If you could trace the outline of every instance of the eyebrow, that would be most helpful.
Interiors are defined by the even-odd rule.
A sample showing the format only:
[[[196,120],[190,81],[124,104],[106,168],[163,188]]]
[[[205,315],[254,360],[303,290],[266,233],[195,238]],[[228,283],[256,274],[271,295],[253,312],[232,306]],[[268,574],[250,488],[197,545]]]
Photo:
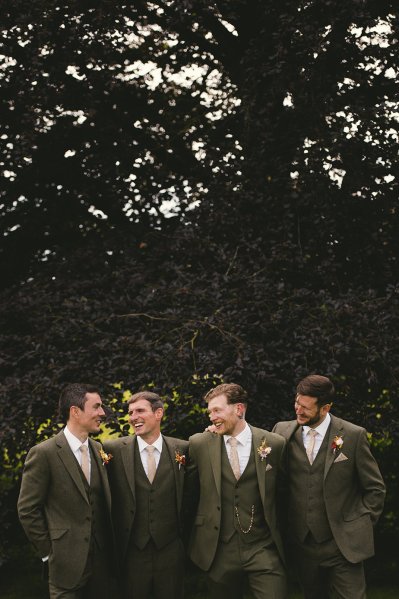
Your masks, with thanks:
[[[314,406],[308,407],[299,402],[299,401],[296,396],[294,403],[298,405],[306,410],[309,410],[318,405],[316,401],[316,404]]]

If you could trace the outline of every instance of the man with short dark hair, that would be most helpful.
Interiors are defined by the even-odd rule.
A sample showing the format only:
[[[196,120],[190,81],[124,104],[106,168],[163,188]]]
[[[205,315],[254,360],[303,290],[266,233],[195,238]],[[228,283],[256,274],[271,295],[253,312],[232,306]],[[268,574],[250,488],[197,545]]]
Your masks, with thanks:
[[[182,599],[185,561],[182,539],[182,529],[181,514],[185,465],[188,442],[162,435],[160,429],[164,411],[163,401],[155,392],[143,391],[133,395],[128,402],[129,421],[135,432],[133,435],[109,441],[105,444],[106,450],[111,452],[113,456],[109,471],[113,505],[113,517],[121,567],[122,599]]]
[[[287,540],[290,546],[293,564],[296,568],[306,599],[337,597],[344,599],[364,599],[366,595],[363,561],[374,554],[373,528],[384,506],[385,488],[377,463],[371,453],[365,429],[329,414],[335,392],[333,384],[326,376],[311,375],[301,380],[297,387],[295,402],[296,420],[278,423],[273,430],[288,441],[287,460],[287,476],[288,498],[287,513]]]
[[[241,386],[233,383],[218,385],[205,396],[213,432],[205,432],[189,437],[190,465],[188,471],[188,486],[191,496],[200,495],[189,547],[189,554],[193,562],[207,574],[210,596],[213,599],[236,599],[244,596],[244,578],[248,580],[251,591],[256,599],[283,599],[286,595],[286,582],[282,544],[276,517],[276,490],[280,467],[284,454],[284,440],[278,435],[251,426],[246,423],[247,394]]]
[[[63,389],[59,402],[59,412],[66,425],[64,429],[53,437],[37,445],[30,450],[26,459],[18,503],[19,518],[28,537],[44,561],[48,561],[49,571],[49,590],[51,599],[113,599],[113,591],[111,567],[113,556],[113,545],[111,523],[111,497],[105,468],[100,454],[101,444],[88,438],[89,433],[99,433],[101,421],[105,415],[99,390],[92,385],[70,384]]]

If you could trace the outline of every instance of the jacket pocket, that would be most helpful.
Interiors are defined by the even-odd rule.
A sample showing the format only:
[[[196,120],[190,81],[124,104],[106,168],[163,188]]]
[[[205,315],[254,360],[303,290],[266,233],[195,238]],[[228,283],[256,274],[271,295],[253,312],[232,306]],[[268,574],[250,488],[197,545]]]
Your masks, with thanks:
[[[350,512],[346,514],[342,515],[345,522],[351,522],[359,519],[359,520],[365,517],[370,515],[370,511],[366,508],[364,507],[362,510],[358,510],[354,512]]]
[[[61,528],[63,529],[49,529],[49,535],[51,540],[56,540],[61,538],[69,529]]]

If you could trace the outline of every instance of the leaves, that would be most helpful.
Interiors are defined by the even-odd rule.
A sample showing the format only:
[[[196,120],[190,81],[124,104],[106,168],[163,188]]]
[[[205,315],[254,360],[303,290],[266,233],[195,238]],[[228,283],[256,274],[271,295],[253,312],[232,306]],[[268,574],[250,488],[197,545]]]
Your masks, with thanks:
[[[168,400],[164,432],[186,437],[204,426],[202,395],[221,378],[243,384],[250,394],[249,421],[269,429],[277,420],[293,417],[292,401],[296,381],[312,371],[332,376],[338,391],[334,412],[369,428],[378,451],[378,438],[391,439],[383,448],[391,457],[382,464],[394,492],[399,419],[394,399],[398,391],[398,237],[397,183],[393,165],[397,163],[396,34],[393,2],[344,3],[335,1],[279,4],[268,2],[141,1],[129,5],[107,2],[29,3],[17,0],[2,11],[0,162],[2,166],[0,217],[2,231],[0,317],[0,436],[3,453],[2,476],[17,479],[26,448],[55,431],[58,394],[63,384],[80,380],[103,384],[103,397],[110,402],[110,430],[126,432],[124,392],[155,386]]]

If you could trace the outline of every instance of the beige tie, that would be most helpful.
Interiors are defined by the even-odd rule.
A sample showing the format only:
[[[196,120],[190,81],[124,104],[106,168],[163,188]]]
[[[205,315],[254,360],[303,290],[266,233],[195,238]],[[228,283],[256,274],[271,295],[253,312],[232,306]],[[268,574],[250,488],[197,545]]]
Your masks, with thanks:
[[[311,464],[313,463],[314,459],[313,455],[315,444],[315,440],[318,433],[314,429],[310,429],[307,434],[308,440],[306,451],[307,456],[310,463]]]
[[[88,448],[87,446],[82,444],[80,447],[81,455],[81,467],[85,477],[88,483],[90,483],[89,469]]]
[[[155,476],[156,470],[156,466],[154,454],[155,447],[151,445],[147,445],[146,450],[148,454],[147,463],[147,467],[148,473],[147,475],[151,485],[153,481]]]
[[[231,437],[228,441],[230,445],[230,451],[229,460],[234,474],[236,479],[238,480],[240,478],[241,474],[239,462],[239,460],[237,448],[237,439],[233,437]]]

